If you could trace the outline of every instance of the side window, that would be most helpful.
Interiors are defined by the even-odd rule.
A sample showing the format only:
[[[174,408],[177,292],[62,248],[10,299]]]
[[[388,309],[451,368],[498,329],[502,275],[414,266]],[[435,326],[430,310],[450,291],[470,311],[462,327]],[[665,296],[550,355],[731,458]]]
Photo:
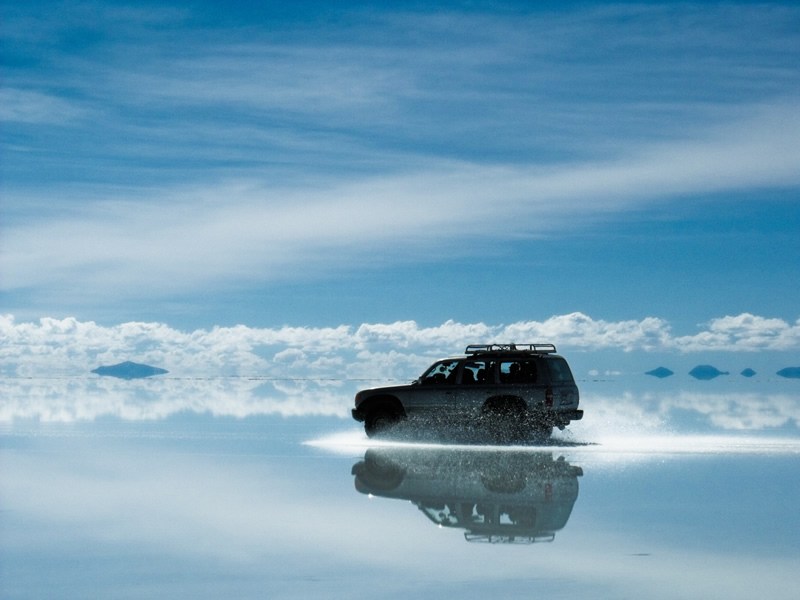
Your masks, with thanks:
[[[494,377],[494,362],[482,360],[469,360],[464,363],[461,378],[461,383],[466,385],[473,384],[482,384],[493,383]]]
[[[505,360],[500,363],[500,382],[506,384],[531,384],[538,382],[538,372],[536,360],[529,360],[521,359],[519,360]]]
[[[420,379],[420,383],[424,385],[449,384],[453,384],[455,381],[456,368],[458,364],[458,360],[446,360],[435,364],[427,370]]]

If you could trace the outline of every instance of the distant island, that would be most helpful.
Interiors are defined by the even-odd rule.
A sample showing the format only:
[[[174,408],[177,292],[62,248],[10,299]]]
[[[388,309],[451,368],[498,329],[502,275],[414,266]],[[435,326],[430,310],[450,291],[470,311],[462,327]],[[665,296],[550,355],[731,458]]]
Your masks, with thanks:
[[[662,366],[645,373],[647,375],[653,376],[659,378],[665,378],[673,375],[674,373],[673,371],[665,367]]]
[[[716,367],[709,365],[698,365],[692,369],[688,374],[695,378],[701,380],[710,380],[722,375],[728,375],[729,373],[718,370]]]
[[[742,376],[750,378],[756,375],[756,371],[751,368],[747,368],[740,372]]]
[[[800,367],[788,367],[777,371],[776,374],[782,377],[796,379],[800,379]]]
[[[133,379],[144,378],[156,375],[166,374],[168,371],[164,369],[134,362],[126,361],[115,365],[107,366],[100,366],[90,372],[103,376],[108,376],[120,378],[128,380]]]

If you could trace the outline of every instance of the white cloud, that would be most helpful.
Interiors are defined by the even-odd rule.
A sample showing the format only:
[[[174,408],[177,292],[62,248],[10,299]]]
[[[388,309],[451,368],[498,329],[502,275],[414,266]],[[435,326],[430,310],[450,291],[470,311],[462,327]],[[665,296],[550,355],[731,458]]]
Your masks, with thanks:
[[[251,376],[285,378],[325,378],[412,379],[434,358],[462,351],[468,343],[501,342],[555,342],[561,349],[686,352],[710,352],[797,351],[800,347],[800,319],[794,323],[747,314],[713,319],[705,329],[693,335],[675,336],[666,320],[650,317],[638,320],[612,321],[598,320],[581,313],[554,316],[545,320],[493,325],[482,323],[466,324],[448,321],[438,326],[424,327],[413,321],[316,328],[306,327],[255,328],[241,325],[183,332],[161,323],[130,322],[110,327],[74,319],[41,318],[38,322],[19,322],[11,315],[0,316],[0,373],[19,376],[84,375],[97,366],[132,360],[168,369],[172,376]]]
[[[748,314],[712,319],[704,330],[692,336],[674,336],[668,323],[658,318],[610,322],[577,313],[506,325],[464,324],[451,321],[428,328],[411,321],[322,328],[302,327],[255,328],[242,325],[184,332],[160,323],[131,322],[109,327],[73,319],[43,318],[36,322],[17,322],[11,314],[0,318],[0,421],[30,420],[64,422],[91,421],[107,415],[128,420],[155,420],[186,412],[241,418],[260,415],[348,417],[354,393],[358,388],[412,380],[437,357],[461,352],[468,343],[552,341],[569,357],[571,350],[659,351],[672,353],[773,351],[796,353],[800,346],[800,324]],[[622,391],[609,395],[590,386],[582,391],[582,402],[592,410],[591,423],[578,423],[572,428],[579,434],[589,427],[615,433],[665,430],[677,415],[693,413],[713,427],[725,430],[756,430],[800,425],[796,399],[788,393],[702,392],[695,389],[639,393]],[[89,375],[90,370],[102,364],[112,364],[128,359],[167,368],[169,375],[128,382]]]
[[[513,324],[505,328],[505,334],[511,339],[521,341],[525,339],[557,339],[563,345],[586,348],[620,348],[624,350],[665,348],[669,343],[669,326],[665,321],[655,318],[646,318],[640,321],[631,320],[615,322],[596,320],[580,312],[566,315],[555,316],[543,322],[531,321]]]
[[[686,336],[675,338],[674,343],[688,351],[696,351],[715,348],[746,351],[773,350],[796,350],[800,345],[800,318],[793,324],[780,319],[762,317],[746,313],[735,316],[728,316],[711,320],[706,331],[693,336]]]

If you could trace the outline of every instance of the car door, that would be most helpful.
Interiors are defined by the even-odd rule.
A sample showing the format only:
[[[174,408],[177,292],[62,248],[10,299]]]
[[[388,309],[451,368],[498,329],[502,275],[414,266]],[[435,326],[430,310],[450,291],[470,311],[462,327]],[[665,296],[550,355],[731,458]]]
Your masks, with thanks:
[[[540,385],[540,369],[539,364],[535,357],[520,356],[501,359],[498,366],[498,378],[503,395],[521,398],[530,409],[544,402],[544,386]]]
[[[421,416],[434,416],[448,414],[452,409],[455,401],[459,361],[455,359],[446,359],[438,362],[431,366],[420,378],[417,383],[409,388],[405,394],[404,403],[406,410],[409,415],[415,414]]]
[[[496,388],[496,360],[482,357],[464,359],[459,374],[459,385],[454,400],[454,410],[459,413],[466,414],[475,414],[479,413],[485,402],[493,393]]]

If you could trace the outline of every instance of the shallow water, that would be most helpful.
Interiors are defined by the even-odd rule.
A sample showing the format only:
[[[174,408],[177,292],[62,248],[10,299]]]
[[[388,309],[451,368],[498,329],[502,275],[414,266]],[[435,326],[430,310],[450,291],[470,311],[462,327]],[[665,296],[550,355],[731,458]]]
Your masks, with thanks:
[[[285,597],[360,598],[457,597],[708,598],[799,597],[800,522],[795,505],[800,493],[800,435],[797,430],[798,385],[738,391],[710,387],[682,390],[629,392],[614,383],[582,387],[585,418],[546,444],[509,447],[367,440],[357,423],[348,420],[349,385],[270,385],[225,381],[5,380],[0,410],[0,593],[3,598]],[[773,425],[742,426],[760,419]],[[725,416],[712,407],[727,406]]]

